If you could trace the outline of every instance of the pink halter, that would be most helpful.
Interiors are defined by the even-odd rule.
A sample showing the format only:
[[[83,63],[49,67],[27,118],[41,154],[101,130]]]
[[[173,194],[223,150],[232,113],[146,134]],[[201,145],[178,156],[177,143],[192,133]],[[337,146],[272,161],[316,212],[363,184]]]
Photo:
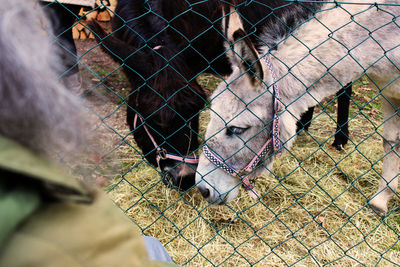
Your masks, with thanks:
[[[161,160],[170,159],[172,160],[184,162],[190,164],[198,164],[199,160],[196,156],[195,154],[194,157],[184,157],[171,153],[168,152],[157,144],[154,138],[151,134],[147,126],[145,125],[143,120],[141,116],[139,116],[136,112],[134,119],[134,128],[136,128],[137,122],[137,118],[139,118],[142,123],[145,130],[148,136],[152,142],[157,151],[156,159],[158,167],[160,168],[160,162]]]
[[[258,164],[266,155],[271,155],[274,151],[276,156],[280,154],[282,147],[282,143],[280,139],[279,118],[279,113],[283,110],[283,106],[279,99],[279,90],[276,84],[276,77],[269,59],[265,56],[265,60],[270,71],[274,82],[272,86],[273,88],[274,111],[273,116],[272,137],[266,141],[266,142],[245,168],[238,170],[232,166],[226,163],[226,161],[213,151],[205,144],[203,147],[204,154],[209,161],[213,163],[216,167],[220,168],[226,172],[230,175],[234,177],[241,177],[243,185],[253,199],[258,199],[259,197],[257,193],[253,189],[254,187],[251,183],[247,175],[256,168]]]

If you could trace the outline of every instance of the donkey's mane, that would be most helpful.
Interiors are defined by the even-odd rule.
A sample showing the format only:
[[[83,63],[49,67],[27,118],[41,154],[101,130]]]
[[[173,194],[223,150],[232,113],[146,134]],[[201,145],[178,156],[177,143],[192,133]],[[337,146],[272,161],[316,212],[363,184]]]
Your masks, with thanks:
[[[119,2],[126,2],[130,4],[122,4],[118,6],[120,8],[116,10],[118,17],[113,20],[113,28],[116,29],[122,28],[125,26],[131,30],[122,30],[116,32],[116,37],[130,44],[136,44],[138,47],[147,45],[151,48],[170,42],[169,37],[164,30],[169,24],[159,16],[155,16],[154,14],[162,14],[161,2],[156,0],[151,0],[147,1],[141,0],[122,0]]]
[[[279,43],[283,40],[295,29],[315,14],[321,7],[324,4],[318,1],[314,2],[293,2],[281,3],[284,1],[270,0],[267,5],[258,1],[251,2],[260,6],[260,8],[255,8],[251,9],[247,8],[247,0],[233,0],[229,3],[225,2],[220,4],[222,9],[229,10],[229,7],[233,5],[239,9],[239,13],[243,13],[242,20],[244,30],[251,36],[249,36],[257,49],[262,46],[266,45],[271,49],[276,50]],[[261,20],[257,20],[256,18],[262,18]],[[265,27],[262,25],[268,25]]]
[[[185,68],[184,58],[177,56],[183,47],[177,44],[176,40],[171,40],[168,30],[168,20],[179,14],[179,9],[184,8],[174,4],[164,5],[162,1],[152,0],[148,1],[138,0],[134,0],[125,5],[121,5],[120,9],[116,11],[121,19],[115,19],[113,28],[118,29],[124,27],[124,30],[117,31],[115,36],[123,42],[125,42],[125,47],[132,46],[131,50],[135,53],[139,53],[143,52],[141,71],[137,68],[129,65],[138,65],[137,62],[130,64],[127,58],[125,70],[132,73],[130,81],[136,89],[134,98],[135,102],[130,101],[130,106],[136,109],[138,107],[151,107],[152,110],[156,110],[161,118],[161,122],[171,120],[178,116],[174,110],[199,110],[204,105],[206,97],[203,89],[195,83],[190,81],[185,77],[194,77],[197,75],[189,68]],[[171,80],[170,77],[177,77],[175,72],[179,73],[178,78]],[[145,115],[149,115],[146,110],[141,110]],[[176,90],[164,90],[167,88],[176,88]],[[169,108],[163,108],[166,104],[166,100]],[[188,83],[190,88],[185,88]],[[175,11],[174,7],[179,7]],[[134,60],[139,59],[136,56]],[[174,86],[165,86],[169,84]],[[134,8],[130,7],[134,4]]]

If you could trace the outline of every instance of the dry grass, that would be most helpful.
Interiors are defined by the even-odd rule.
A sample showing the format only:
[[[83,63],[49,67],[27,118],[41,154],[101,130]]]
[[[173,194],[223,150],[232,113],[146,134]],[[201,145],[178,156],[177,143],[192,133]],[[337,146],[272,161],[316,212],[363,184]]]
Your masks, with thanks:
[[[174,260],[179,264],[186,264],[190,266],[208,266],[212,265],[233,266],[282,266],[286,265],[307,266],[315,266],[327,264],[334,266],[356,266],[360,265],[373,266],[388,266],[400,264],[400,246],[399,242],[400,226],[400,212],[395,211],[383,220],[368,209],[364,207],[368,199],[376,190],[382,167],[380,159],[383,155],[381,139],[379,135],[381,131],[379,114],[369,121],[361,114],[355,116],[350,122],[350,136],[352,140],[341,153],[330,147],[336,124],[325,112],[320,112],[315,118],[308,133],[302,132],[298,138],[291,152],[275,160],[273,174],[257,179],[256,191],[263,196],[259,201],[254,201],[242,191],[241,196],[227,205],[219,206],[210,205],[204,201],[195,188],[183,195],[161,183],[159,172],[144,162],[134,147],[133,139],[126,139],[132,146],[121,146],[116,150],[120,172],[109,189],[109,196],[135,221],[145,234],[157,237],[164,245]],[[399,196],[390,202],[390,211],[400,206]],[[207,114],[202,114],[202,122],[206,121]],[[378,126],[378,134],[374,131]]]

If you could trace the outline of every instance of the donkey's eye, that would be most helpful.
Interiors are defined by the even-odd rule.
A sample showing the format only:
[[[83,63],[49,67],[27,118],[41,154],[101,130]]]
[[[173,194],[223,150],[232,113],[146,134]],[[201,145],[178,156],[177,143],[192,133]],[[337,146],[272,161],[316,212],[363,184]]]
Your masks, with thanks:
[[[231,136],[232,134],[239,135],[243,134],[249,127],[244,128],[233,126],[229,126],[231,127],[227,127],[226,131],[226,135]]]

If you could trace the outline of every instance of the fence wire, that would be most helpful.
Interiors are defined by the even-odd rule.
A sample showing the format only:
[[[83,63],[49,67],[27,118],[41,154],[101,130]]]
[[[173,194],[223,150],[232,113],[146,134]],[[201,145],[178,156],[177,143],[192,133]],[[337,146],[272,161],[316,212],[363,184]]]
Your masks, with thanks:
[[[222,9],[218,6],[231,3],[227,1],[118,1],[132,10],[129,19],[122,8],[116,10],[111,1],[100,0],[93,9],[86,8],[78,13],[69,6],[55,1],[45,6],[59,5],[67,12],[72,12],[76,18],[72,26],[99,39],[75,40],[78,50],[77,54],[61,40],[71,27],[54,36],[55,43],[76,60],[61,76],[68,76],[78,64],[84,91],[81,97],[88,101],[91,112],[101,120],[97,127],[105,150],[89,168],[87,176],[93,180],[104,176],[111,182],[103,187],[110,196],[140,228],[144,234],[154,236],[162,242],[176,263],[191,266],[318,266],[322,265],[341,266],[359,265],[372,266],[400,266],[400,198],[397,191],[390,200],[387,215],[381,216],[366,206],[376,192],[383,168],[382,160],[387,156],[382,147],[384,117],[381,102],[391,100],[382,95],[383,89],[367,73],[370,66],[354,66],[362,69],[362,75],[351,81],[352,92],[345,91],[317,103],[308,129],[298,128],[298,136],[292,148],[284,155],[276,158],[272,168],[267,168],[266,161],[257,166],[268,170],[256,180],[255,189],[261,197],[257,200],[250,199],[240,183],[235,187],[242,193],[235,200],[217,205],[207,203],[197,189],[194,180],[196,165],[161,159],[160,163],[155,159],[161,149],[186,158],[202,152],[201,144],[208,142],[204,136],[211,113],[216,113],[209,101],[218,84],[222,84],[238,97],[227,80],[230,70],[230,63],[226,57],[233,51],[226,45],[228,38],[224,32]],[[377,9],[384,13],[391,7],[400,5],[394,1],[382,3],[358,1],[259,1],[236,1],[235,10],[239,9],[248,36],[259,51],[279,51],[288,37],[294,36],[309,52],[327,70],[324,76],[333,75],[331,68],[345,59],[336,57],[334,62],[324,62],[312,54],[322,43],[310,48],[300,35],[292,34],[312,20],[319,20],[325,11],[340,9],[349,16],[348,23],[337,29],[328,29],[327,42],[335,38],[335,34],[371,9]],[[106,31],[104,37],[87,25],[88,21],[106,11],[110,14],[115,23],[99,22]],[[349,111],[344,123],[336,119],[337,99],[342,96],[349,98]],[[173,176],[188,171],[189,186],[179,191],[185,181],[174,182]],[[105,41],[113,36],[124,42],[125,46],[117,50]],[[349,140],[338,144],[340,151],[331,145],[337,135]],[[369,39],[350,47],[345,42],[340,44],[348,49],[348,55]],[[349,6],[364,5],[363,12],[351,14]],[[400,44],[396,44],[390,51],[383,47],[380,60],[397,49]],[[369,32],[369,38],[385,25],[370,30],[367,25],[358,25]],[[293,15],[292,20],[285,20],[284,16],[296,11],[300,5],[303,13]],[[222,128],[235,138],[241,129]],[[319,81],[303,81],[297,77],[308,89]],[[244,151],[249,141],[243,138],[244,145],[232,157]],[[269,121],[264,121],[264,127],[256,134],[261,134],[268,129]],[[399,116],[398,106],[393,102],[394,117]],[[398,14],[392,14],[392,23],[398,25]],[[279,79],[297,75],[290,70]],[[247,71],[255,72],[255,63],[251,62]],[[278,38],[272,42],[266,41],[266,35]],[[314,6],[322,3],[334,3],[334,6]],[[222,91],[211,100],[222,97],[227,91]],[[285,58],[274,58],[285,66]],[[156,141],[152,142],[145,126]],[[236,117],[224,122],[228,126]],[[349,131],[342,130],[345,124],[349,127]],[[254,99],[263,98],[267,91]],[[347,85],[338,79],[342,88]],[[400,68],[392,61],[392,68]],[[246,108],[252,104],[245,102]]]

